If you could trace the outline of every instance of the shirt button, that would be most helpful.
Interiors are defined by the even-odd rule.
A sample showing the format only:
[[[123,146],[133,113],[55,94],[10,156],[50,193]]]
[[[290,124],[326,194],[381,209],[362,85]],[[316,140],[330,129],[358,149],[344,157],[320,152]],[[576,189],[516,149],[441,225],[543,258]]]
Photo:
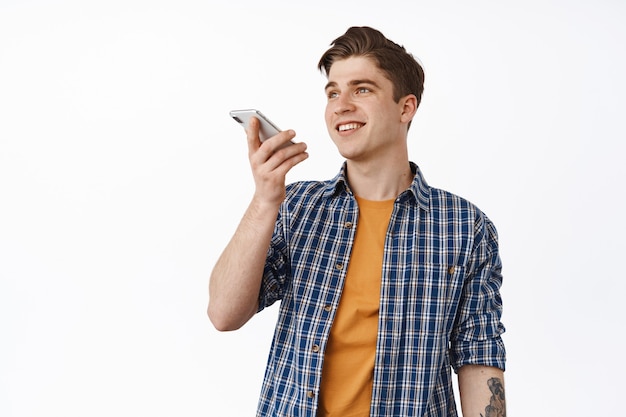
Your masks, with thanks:
[[[320,351],[320,346],[318,345],[313,345],[312,350],[312,351],[316,353]]]
[[[308,391],[307,394],[306,394],[309,399],[313,399],[315,396],[314,392],[312,391]]]
[[[353,224],[353,223],[349,221],[345,223],[344,226],[344,227],[348,229],[352,228]]]
[[[455,267],[454,266],[450,266],[448,269],[448,273],[451,275],[454,274],[455,270]]]
[[[338,270],[342,270],[343,268],[343,264],[339,263],[336,264],[336,269]]]
[[[330,305],[326,305],[324,308],[325,311],[327,312],[331,312],[332,310],[332,306]]]

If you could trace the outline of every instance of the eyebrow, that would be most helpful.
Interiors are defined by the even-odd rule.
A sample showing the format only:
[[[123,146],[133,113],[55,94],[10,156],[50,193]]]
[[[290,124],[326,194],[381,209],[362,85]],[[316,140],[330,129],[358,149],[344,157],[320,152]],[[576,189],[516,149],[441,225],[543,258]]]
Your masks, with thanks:
[[[348,83],[349,86],[355,86],[359,85],[368,84],[373,86],[377,88],[379,88],[378,84],[372,80],[368,79],[356,79],[358,80],[353,80]],[[335,82],[333,81],[326,83],[325,90],[332,87],[336,87],[339,85]]]

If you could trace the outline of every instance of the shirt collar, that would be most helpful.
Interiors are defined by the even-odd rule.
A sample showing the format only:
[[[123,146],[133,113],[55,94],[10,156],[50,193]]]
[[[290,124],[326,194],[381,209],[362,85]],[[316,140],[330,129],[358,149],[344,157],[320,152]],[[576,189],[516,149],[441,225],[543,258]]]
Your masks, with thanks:
[[[414,174],[414,178],[412,183],[410,187],[401,195],[410,194],[420,207],[428,212],[430,204],[430,187],[425,180],[419,166],[412,162],[410,162],[411,169]]]
[[[409,162],[412,171],[414,175],[413,180],[409,188],[398,196],[398,201],[406,201],[411,200],[419,205],[423,210],[429,210],[430,188],[425,180],[421,171],[415,163]],[[344,161],[338,174],[332,179],[328,183],[325,193],[326,198],[332,198],[339,195],[344,192],[352,196],[346,174],[347,165]]]

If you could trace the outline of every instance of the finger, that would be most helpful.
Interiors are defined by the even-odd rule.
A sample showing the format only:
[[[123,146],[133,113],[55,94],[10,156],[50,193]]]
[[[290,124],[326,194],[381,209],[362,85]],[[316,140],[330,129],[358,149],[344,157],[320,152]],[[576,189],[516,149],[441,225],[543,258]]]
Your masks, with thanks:
[[[307,147],[305,143],[301,142],[281,147],[281,144],[284,144],[288,141],[282,140],[269,143],[269,140],[264,142],[254,157],[256,161],[264,164],[266,169],[270,172],[276,169],[283,170],[279,168],[286,162],[300,154],[305,153]],[[277,146],[280,147],[276,150],[272,149]],[[288,161],[286,165],[291,165]]]
[[[276,172],[280,172],[283,176],[295,166],[307,159],[308,159],[309,155],[306,151],[306,147],[303,149],[285,158],[280,160],[280,162],[273,170]],[[299,143],[293,145],[294,148],[299,147],[305,144]]]
[[[249,145],[249,159],[255,164],[266,164],[267,169],[271,171],[277,166],[281,164],[283,160],[292,156],[292,155],[298,151],[282,152],[282,148],[289,148],[294,145],[287,145],[295,136],[295,132],[292,130],[286,130],[288,131],[283,131],[272,137],[262,142],[258,142],[257,145]],[[304,150],[303,147],[300,151]]]
[[[272,171],[275,170],[285,172],[289,170],[294,166],[301,162],[309,156],[306,151],[307,147],[305,143],[300,142],[282,148],[272,154],[270,159],[266,163],[267,168]]]
[[[261,143],[263,147],[268,153],[272,154],[278,151],[283,148],[293,144],[292,140],[294,139],[296,135],[295,131],[291,130],[285,130],[287,131],[282,131],[274,136]]]
[[[261,143],[259,137],[259,133],[260,123],[256,117],[251,117],[250,121],[246,130],[247,139],[249,152],[250,154],[256,151],[260,147]]]

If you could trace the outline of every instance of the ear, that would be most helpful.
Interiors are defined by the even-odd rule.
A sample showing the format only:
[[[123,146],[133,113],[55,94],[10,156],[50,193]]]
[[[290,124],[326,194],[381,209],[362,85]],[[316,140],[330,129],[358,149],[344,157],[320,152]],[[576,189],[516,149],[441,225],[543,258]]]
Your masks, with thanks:
[[[401,114],[401,121],[405,123],[409,123],[413,118],[417,110],[418,104],[416,96],[412,94],[403,97],[398,101],[401,106],[402,113]]]

